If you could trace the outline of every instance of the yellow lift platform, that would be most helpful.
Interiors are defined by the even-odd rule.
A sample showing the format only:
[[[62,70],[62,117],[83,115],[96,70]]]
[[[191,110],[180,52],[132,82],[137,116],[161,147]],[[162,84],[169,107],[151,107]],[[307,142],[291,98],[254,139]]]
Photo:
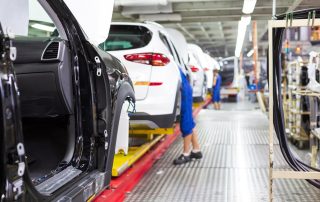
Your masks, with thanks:
[[[138,147],[130,147],[127,155],[125,155],[121,153],[116,154],[114,160],[112,171],[112,176],[116,177],[119,176],[131,166],[138,160],[153,146],[162,139],[165,135],[157,135],[154,139]]]
[[[130,135],[141,135],[139,134],[148,135],[154,135],[159,134],[157,135],[163,134],[170,135],[174,133],[174,128],[158,128],[156,129],[147,129],[149,130],[144,129],[138,130],[140,129],[130,129],[129,132]]]
[[[143,138],[145,136],[147,142],[140,146],[133,147],[129,147],[128,154],[126,155],[122,154],[124,153],[119,153],[115,155],[113,165],[112,171],[112,175],[113,177],[117,177],[121,175],[125,171],[129,168],[145,154],[157,143],[166,135],[170,135],[174,134],[174,128],[158,128],[156,129],[130,129],[128,134],[132,137],[139,137]],[[203,105],[206,102],[201,102],[197,103],[193,103],[193,107],[196,108]]]
[[[123,153],[119,153],[115,155],[113,165],[112,171],[112,175],[113,177],[117,177],[119,176],[125,171],[129,168],[147,152],[158,142],[166,135],[172,135],[174,132],[174,128],[160,128],[156,129],[130,129],[128,134],[132,137],[139,137],[143,138],[144,135],[146,138],[147,142],[143,144],[140,146],[133,147],[129,147],[128,153],[129,154],[125,155]]]
[[[206,94],[206,99],[204,101],[198,102],[193,102],[193,108],[197,108],[202,106],[206,104],[206,103],[209,104],[209,100],[211,100],[211,94],[210,96],[209,91],[207,95]]]

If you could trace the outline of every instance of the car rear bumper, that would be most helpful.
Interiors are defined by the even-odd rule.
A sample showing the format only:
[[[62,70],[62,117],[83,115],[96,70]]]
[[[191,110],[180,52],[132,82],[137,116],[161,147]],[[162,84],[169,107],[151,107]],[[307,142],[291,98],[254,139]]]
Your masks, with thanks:
[[[203,102],[204,100],[203,96],[196,96],[198,97],[193,97],[193,102],[197,103],[198,102]]]
[[[227,96],[230,95],[237,95],[239,93],[239,89],[235,87],[230,87],[232,88],[222,88],[221,91],[221,95]]]
[[[154,113],[155,111],[154,110],[146,111],[142,112],[142,111],[134,113],[130,115],[130,127],[135,128],[149,128],[153,129],[158,128],[169,128],[173,127],[174,121],[175,123],[176,118],[180,113],[181,98],[180,89],[180,83],[177,87],[176,94],[173,102],[169,105],[166,102],[165,106],[170,106],[170,107],[174,106],[169,112],[168,110],[170,109],[164,110],[164,103],[160,102],[167,100],[160,97],[158,98],[158,102],[156,101],[155,100],[151,106],[150,103],[146,103],[150,110],[150,107],[158,109],[160,109],[160,110],[156,112],[161,112],[163,113],[151,114],[150,112]],[[163,111],[167,111],[164,114]],[[137,101],[140,102],[141,105],[141,101]]]
[[[175,123],[176,115],[175,111],[174,109],[174,113],[170,114],[156,115],[150,115],[146,113],[142,112],[138,112],[131,115],[130,118],[130,123],[131,127],[136,128],[142,126],[140,127],[157,128],[169,128],[173,127],[174,121]]]
[[[197,97],[201,97],[203,93],[203,88],[204,88],[203,84],[201,84],[193,86],[193,98]]]

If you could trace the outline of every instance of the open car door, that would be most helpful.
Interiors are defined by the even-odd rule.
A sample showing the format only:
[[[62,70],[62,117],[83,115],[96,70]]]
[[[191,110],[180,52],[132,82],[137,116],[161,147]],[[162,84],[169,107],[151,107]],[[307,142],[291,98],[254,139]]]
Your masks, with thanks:
[[[23,198],[24,188],[23,177],[25,170],[25,153],[22,136],[21,120],[20,116],[19,93],[17,87],[15,74],[13,70],[13,65],[12,61],[16,59],[16,49],[12,45],[10,37],[9,38],[10,33],[5,33],[0,25],[0,102],[1,109],[0,122],[0,163],[1,167],[0,174],[0,187],[1,201],[14,201]]]
[[[64,0],[64,1],[75,17],[87,36],[89,41],[93,44],[97,46],[108,38],[109,31],[111,23],[114,4],[114,0],[92,0],[88,1],[70,0]]]

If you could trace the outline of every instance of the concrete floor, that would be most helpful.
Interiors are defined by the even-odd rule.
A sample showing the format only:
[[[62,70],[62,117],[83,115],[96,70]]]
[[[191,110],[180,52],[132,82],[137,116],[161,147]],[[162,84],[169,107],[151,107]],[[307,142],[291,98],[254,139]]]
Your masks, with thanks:
[[[239,103],[224,103],[221,111],[215,111],[210,109],[202,110],[197,119],[197,127],[204,157],[202,160],[195,160],[185,165],[179,166],[172,165],[172,161],[181,153],[182,138],[178,138],[166,153],[145,176],[132,192],[128,193],[126,201],[142,202],[143,201],[169,202],[173,201],[177,202],[188,201],[201,202],[205,201],[212,202],[235,202],[239,201],[248,202],[268,201],[268,121],[265,115],[258,110],[256,104],[245,102]],[[313,187],[303,180],[274,180],[274,201],[305,201],[312,202],[320,200],[320,191]],[[279,145],[275,145],[275,168],[280,169],[289,169],[280,152]]]

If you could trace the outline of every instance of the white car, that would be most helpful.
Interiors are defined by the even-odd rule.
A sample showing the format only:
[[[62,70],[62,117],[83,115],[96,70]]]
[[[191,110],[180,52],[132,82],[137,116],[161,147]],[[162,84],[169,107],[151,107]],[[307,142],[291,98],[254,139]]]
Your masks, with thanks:
[[[176,117],[180,112],[180,74],[177,63],[177,53],[176,49],[173,45],[169,36],[164,28],[160,24],[149,22],[143,23],[112,23],[108,39],[99,46],[122,61],[126,67],[134,84],[136,100],[136,112],[130,116],[130,127],[135,128],[155,129],[156,128],[171,128],[175,121]]]
[[[203,60],[203,52],[201,48],[197,45],[193,44],[188,44],[189,64],[188,64],[192,71],[193,78],[194,82],[193,85],[193,98],[194,102],[200,102],[204,100],[206,96],[207,88],[207,78],[204,72],[204,67],[202,63],[201,65],[201,60]]]
[[[188,44],[183,34],[177,30],[175,29],[170,28],[166,28],[166,29],[172,40],[174,47],[176,47],[177,53],[177,57],[176,57],[178,61],[175,62],[179,65],[179,66],[183,72],[186,76],[192,88],[194,88],[195,83],[194,76],[194,75],[190,66],[189,64],[188,66],[189,61]]]
[[[230,57],[222,59],[221,62],[222,66],[221,67],[221,71],[220,73],[222,77],[222,82],[221,95],[231,98],[231,97],[236,98],[239,92],[240,86],[240,77],[239,62],[238,58],[234,56],[235,57]]]
[[[220,66],[218,62],[209,55],[205,53],[204,55],[205,61],[204,59],[205,63],[205,67],[204,69],[207,79],[207,89],[210,90],[212,89],[213,83],[213,71],[215,68],[220,69]]]

